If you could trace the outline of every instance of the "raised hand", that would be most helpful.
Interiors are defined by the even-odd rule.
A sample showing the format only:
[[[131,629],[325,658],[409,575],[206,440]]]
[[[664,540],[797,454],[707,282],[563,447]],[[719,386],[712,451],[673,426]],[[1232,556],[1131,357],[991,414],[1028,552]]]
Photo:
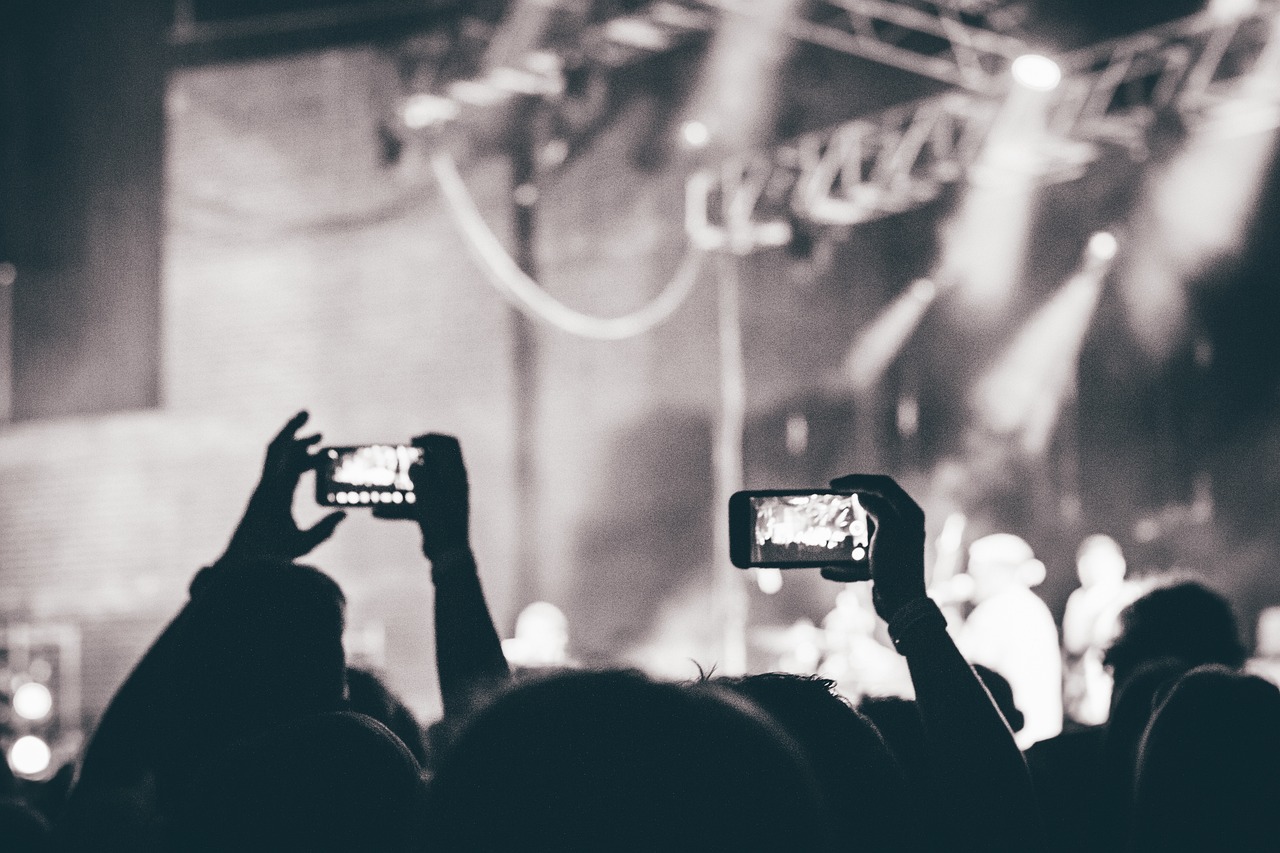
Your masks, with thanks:
[[[309,449],[321,439],[320,434],[298,437],[297,432],[308,420],[309,414],[303,410],[292,418],[268,445],[261,478],[250,499],[248,505],[220,563],[234,562],[241,563],[260,558],[277,558],[292,561],[305,555],[331,536],[346,514],[341,511],[331,513],[309,528],[300,529],[292,513],[293,497],[302,473],[314,467],[314,458]]]
[[[466,470],[458,440],[453,436],[431,433],[414,438],[412,444],[423,450],[423,461],[410,467],[416,501],[412,506],[374,507],[373,514],[381,518],[413,518],[421,529],[424,555],[434,563],[450,555],[469,551],[469,487]]]
[[[873,600],[877,613],[888,622],[907,602],[926,597],[924,573],[924,546],[925,540],[924,513],[911,497],[890,477],[883,475],[849,475],[831,481],[832,488],[856,492],[873,525],[869,545],[869,560],[873,584]],[[863,579],[838,566],[822,568],[822,576],[828,579],[845,582]]]

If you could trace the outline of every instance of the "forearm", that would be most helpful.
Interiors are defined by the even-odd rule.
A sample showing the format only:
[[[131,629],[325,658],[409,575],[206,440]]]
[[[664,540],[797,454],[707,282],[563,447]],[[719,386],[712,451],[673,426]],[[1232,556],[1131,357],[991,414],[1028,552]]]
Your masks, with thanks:
[[[982,849],[1032,851],[1045,847],[1045,837],[1027,768],[1009,728],[991,698],[946,631],[945,621],[931,604],[913,604],[916,618],[895,632],[895,642],[907,660],[916,693],[916,699],[928,739],[943,808],[953,812],[953,818],[985,834],[984,838],[974,839]]]
[[[438,675],[446,718],[456,718],[466,712],[472,692],[479,686],[500,682],[509,677],[509,669],[483,593],[474,558],[469,549],[458,549],[439,556],[432,563],[432,577],[435,588],[434,608]]]

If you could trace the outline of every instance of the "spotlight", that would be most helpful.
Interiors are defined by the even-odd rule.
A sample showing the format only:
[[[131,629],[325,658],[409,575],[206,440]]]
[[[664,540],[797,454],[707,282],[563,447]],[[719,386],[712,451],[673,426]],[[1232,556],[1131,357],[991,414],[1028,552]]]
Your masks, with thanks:
[[[451,99],[422,93],[408,97],[401,106],[401,119],[407,128],[417,130],[432,126],[442,125],[457,118],[459,111],[458,104]]]
[[[912,297],[918,301],[926,304],[932,301],[937,295],[937,286],[933,281],[927,278],[921,278],[912,283],[909,291]]]
[[[8,757],[10,765],[14,772],[22,776],[33,777],[43,773],[49,766],[52,759],[51,749],[46,742],[34,735],[27,735],[17,739],[10,748]]]
[[[1024,54],[1013,60],[1011,71],[1016,82],[1025,88],[1040,92],[1049,92],[1056,88],[1061,80],[1061,69],[1054,60],[1039,54]]]
[[[51,712],[53,704],[53,698],[48,688],[39,682],[31,681],[23,684],[14,691],[12,698],[12,706],[15,713],[26,720],[37,721],[43,719]]]
[[[681,136],[686,146],[693,149],[698,149],[706,147],[710,140],[710,130],[702,121],[691,120],[684,123],[681,128]]]
[[[1088,240],[1087,251],[1092,258],[1101,261],[1108,261],[1114,258],[1118,249],[1118,242],[1116,238],[1111,232],[1100,231],[1092,234]]]

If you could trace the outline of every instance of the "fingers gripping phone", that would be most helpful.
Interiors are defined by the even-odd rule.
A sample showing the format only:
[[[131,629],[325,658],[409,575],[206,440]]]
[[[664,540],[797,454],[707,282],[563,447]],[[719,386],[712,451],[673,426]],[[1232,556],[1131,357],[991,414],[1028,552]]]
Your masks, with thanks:
[[[765,567],[781,569],[832,566],[863,567],[870,577],[867,559],[871,528],[867,514],[855,493],[832,490],[767,490],[736,492],[729,500],[730,560],[738,568]]]
[[[390,507],[410,505],[416,502],[414,486],[409,472],[412,465],[423,463],[423,448],[407,445],[374,444],[348,447],[322,447],[317,454],[316,499],[321,506],[383,506]]]

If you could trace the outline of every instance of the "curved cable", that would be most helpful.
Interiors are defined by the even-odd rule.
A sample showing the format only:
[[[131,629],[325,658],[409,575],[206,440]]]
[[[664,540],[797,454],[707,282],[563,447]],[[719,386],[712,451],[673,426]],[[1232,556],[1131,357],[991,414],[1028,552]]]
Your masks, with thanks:
[[[455,223],[462,232],[489,281],[503,298],[528,315],[576,336],[598,340],[621,340],[643,334],[668,319],[687,299],[698,277],[703,252],[693,248],[686,254],[670,282],[650,303],[630,313],[615,318],[604,318],[585,314],[567,306],[548,293],[519,267],[484,220],[462,178],[452,157],[444,152],[437,152],[431,159],[432,168]]]

